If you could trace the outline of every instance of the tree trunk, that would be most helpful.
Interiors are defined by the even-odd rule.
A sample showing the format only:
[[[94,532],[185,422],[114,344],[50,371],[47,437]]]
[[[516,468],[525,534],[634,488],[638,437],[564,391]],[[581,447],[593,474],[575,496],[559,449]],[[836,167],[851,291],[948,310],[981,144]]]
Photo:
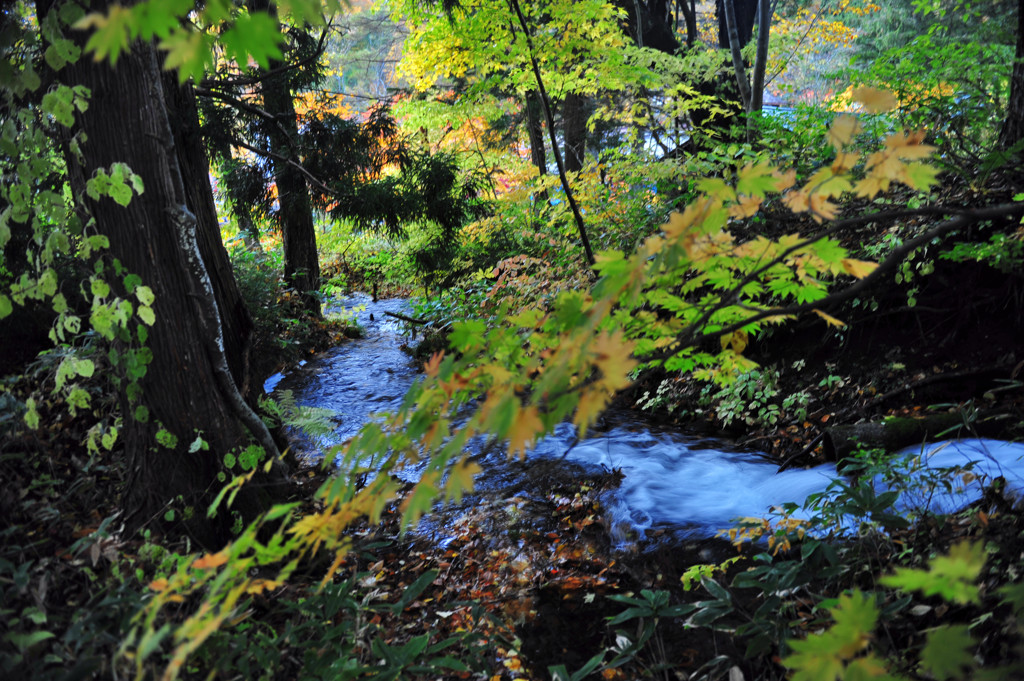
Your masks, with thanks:
[[[751,101],[748,112],[760,112],[763,107],[763,97],[772,19],[771,0],[759,0],[758,13],[758,27],[757,50],[751,78]]]
[[[1024,0],[1018,0],[1018,23],[1016,51],[1014,65],[1012,71],[1009,104],[1007,114],[1000,133],[999,141],[1000,147],[1007,150],[1024,141]]]
[[[752,99],[751,90],[746,71],[746,67],[741,54],[741,49],[747,43],[741,40],[739,31],[738,18],[736,12],[736,0],[722,0],[722,15],[725,19],[727,41],[731,55],[734,69],[734,73],[740,96],[740,101],[745,111],[749,111]]]
[[[531,161],[538,170],[538,174],[542,176],[547,173],[542,119],[543,115],[541,102],[537,91],[531,90],[525,94],[525,103],[527,122],[527,129],[530,143]]]
[[[264,109],[275,117],[275,121],[267,126],[271,154],[275,156],[273,166],[279,206],[278,213],[283,240],[285,267],[285,280],[301,295],[306,309],[317,317],[321,315],[320,301],[317,295],[320,285],[320,271],[309,190],[303,172],[293,164],[302,163],[298,151],[299,134],[293,96],[288,78],[290,73],[287,69],[273,76],[265,77],[261,83]],[[268,0],[249,0],[249,10],[273,12],[274,8]],[[284,64],[272,61],[268,67],[271,72]]]
[[[563,129],[565,153],[565,163],[567,171],[579,171],[583,169],[586,153],[586,125],[587,121],[586,108],[586,99],[581,95],[570,92],[565,95],[562,108]]]
[[[116,292],[122,277],[113,262],[115,258],[126,272],[138,274],[155,294],[155,320],[146,343],[153,357],[139,383],[141,397],[122,393],[123,423],[121,443],[128,458],[128,479],[122,503],[131,527],[157,522],[169,508],[193,511],[186,527],[198,543],[213,548],[229,536],[229,519],[224,511],[210,521],[205,511],[216,491],[224,454],[248,446],[254,436],[273,458],[278,452],[263,423],[245,404],[233,380],[224,348],[226,344],[213,286],[200,249],[196,216],[190,211],[169,120],[155,50],[151,44],[136,43],[114,67],[85,57],[62,73],[70,85],[84,85],[92,93],[87,111],[79,115],[78,128],[88,136],[80,158],[69,157],[70,173],[84,179],[116,162],[126,162],[144,183],[144,191],[124,208],[108,198],[79,197],[95,219],[95,230],[109,238],[105,276]],[[231,511],[250,518],[269,501],[248,486],[242,490]],[[134,316],[127,329],[134,335],[142,323]],[[209,448],[189,447],[200,436]],[[157,442],[156,433],[162,430],[171,436]],[[147,406],[148,415],[135,411],[138,403]],[[91,9],[103,10],[108,3],[97,1]],[[210,191],[208,180],[193,189]]]
[[[196,216],[200,253],[210,275],[223,327],[226,357],[235,383],[250,406],[262,392],[258,377],[251,376],[249,353],[253,329],[253,322],[239,291],[227,252],[221,238],[217,211],[209,181],[209,164],[202,142],[196,99],[190,85],[178,85],[176,73],[164,71],[163,85],[170,124],[174,135],[175,147],[186,193],[186,206]]]

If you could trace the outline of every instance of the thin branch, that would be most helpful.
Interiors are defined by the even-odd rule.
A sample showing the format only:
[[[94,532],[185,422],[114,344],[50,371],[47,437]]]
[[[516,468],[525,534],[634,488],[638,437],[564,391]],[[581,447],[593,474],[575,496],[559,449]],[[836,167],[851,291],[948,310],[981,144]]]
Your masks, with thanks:
[[[337,194],[332,190],[318,178],[302,165],[293,159],[255,146],[234,137],[231,141],[232,145],[251,151],[263,157],[284,162],[299,171],[315,188],[324,193],[333,196]]]
[[[562,186],[576,222],[588,265],[593,268],[595,261],[583,219],[568,181],[562,156],[558,146],[549,98],[538,65],[530,32],[525,18],[521,10],[518,0],[508,0],[509,6],[517,16],[525,39],[529,58],[537,85],[546,119],[553,152]],[[510,31],[514,41],[515,33],[510,24]]]

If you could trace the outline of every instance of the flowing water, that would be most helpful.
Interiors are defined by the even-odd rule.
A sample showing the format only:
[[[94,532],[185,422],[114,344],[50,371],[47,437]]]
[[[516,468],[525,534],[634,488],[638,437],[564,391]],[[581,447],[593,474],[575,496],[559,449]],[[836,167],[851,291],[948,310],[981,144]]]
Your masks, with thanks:
[[[512,496],[526,483],[527,468],[547,461],[589,469],[623,472],[622,484],[604,499],[613,538],[621,542],[648,529],[666,530],[677,538],[711,536],[739,517],[762,517],[773,507],[788,502],[802,503],[809,495],[822,492],[839,477],[833,465],[778,472],[778,466],[756,453],[739,451],[725,442],[698,438],[674,432],[654,432],[649,425],[624,412],[609,416],[610,428],[579,441],[572,425],[562,424],[530,453],[525,464],[507,460],[502,453],[478,453],[485,471],[476,486]],[[415,362],[400,348],[407,341],[402,322],[384,313],[408,313],[406,301],[398,299],[372,302],[369,296],[358,294],[341,303],[367,331],[365,337],[336,347],[286,376],[276,375],[267,381],[266,390],[291,390],[299,404],[333,411],[336,430],[328,436],[305,444],[312,453],[350,439],[373,414],[396,409],[418,372]],[[901,487],[909,487],[896,502],[900,511],[911,513],[925,509],[951,513],[980,495],[983,482],[1002,475],[1011,491],[1024,491],[1024,444],[972,439],[911,448],[905,454],[919,454],[915,471],[906,470]],[[939,468],[973,464],[970,475],[942,476],[949,484],[936,490],[923,484]],[[887,488],[882,480],[874,481],[879,492]]]

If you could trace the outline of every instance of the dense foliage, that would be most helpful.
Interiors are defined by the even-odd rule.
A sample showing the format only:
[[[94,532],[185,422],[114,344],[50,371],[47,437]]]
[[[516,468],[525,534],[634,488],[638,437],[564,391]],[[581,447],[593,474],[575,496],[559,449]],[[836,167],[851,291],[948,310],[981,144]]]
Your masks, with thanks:
[[[673,672],[704,678],[1011,678],[1020,672],[1019,512],[995,480],[977,506],[950,516],[903,517],[871,480],[899,478],[897,462],[827,431],[845,399],[866,415],[941,377],[883,379],[907,368],[914,331],[895,337],[882,361],[852,323],[902,312],[920,321],[939,306],[936,328],[978,321],[991,348],[962,344],[940,374],[980,366],[1002,379],[962,399],[953,420],[1019,438],[1023,425],[1018,337],[1022,330],[1021,144],[1006,138],[1019,111],[1015,36],[989,29],[1007,18],[977,2],[841,3],[812,12],[804,3],[780,3],[767,28],[769,92],[795,94],[790,106],[754,110],[728,99],[736,78],[742,92],[758,41],[729,53],[719,35],[759,4],[724,0],[717,15],[688,2],[394,3],[388,32],[406,34],[393,94],[367,107],[382,90],[337,54],[384,40],[381,19],[336,23],[330,13],[356,13],[329,1],[76,3],[36,1],[3,9],[0,122],[0,313],[6,338],[42,352],[9,368],[0,402],[0,469],[12,488],[1,495],[0,614],[4,619],[0,671],[21,677],[388,678],[670,678]],[[403,534],[440,502],[460,503],[481,469],[468,444],[479,441],[518,457],[566,421],[583,439],[615,401],[650,413],[748,433],[774,443],[785,465],[847,451],[844,480],[809,503],[810,519],[796,519],[796,504],[722,530],[741,552],[725,557],[726,540],[656,570],[609,552],[595,494],[612,479],[548,483],[535,525],[520,518],[524,500],[498,500],[498,520],[467,510],[447,547],[413,545]],[[372,421],[310,468],[283,454],[283,426],[330,431],[325,415],[257,387],[282,363],[350,334],[308,304],[358,288],[418,294],[413,322],[433,327],[422,373],[396,412]],[[117,106],[82,81],[141,91],[163,106],[123,112],[127,134],[162,135],[144,168],[119,161],[90,170],[90,107]],[[169,413],[152,378],[192,370],[201,357],[214,367],[191,380],[223,417],[221,433],[190,392]],[[317,220],[313,255],[325,274],[319,291],[297,290],[294,206]],[[175,135],[197,97],[201,137],[220,194],[188,166],[189,141]],[[808,335],[867,359],[862,373],[800,353]],[[579,652],[560,645],[562,613],[552,601],[592,619]],[[169,229],[179,249],[130,271],[128,247],[160,247]],[[980,303],[949,306],[941,275],[982,292]],[[202,242],[216,227],[201,212],[216,199],[229,252]],[[950,13],[986,18],[976,35],[949,20]],[[111,230],[117,211],[132,209],[135,233]],[[859,55],[835,74],[831,46]],[[905,19],[898,37],[883,27],[896,15]],[[187,283],[179,297],[165,281],[174,275]],[[231,320],[233,295],[242,300],[239,327]],[[157,72],[155,58],[193,90]],[[930,480],[941,488],[963,471]]]

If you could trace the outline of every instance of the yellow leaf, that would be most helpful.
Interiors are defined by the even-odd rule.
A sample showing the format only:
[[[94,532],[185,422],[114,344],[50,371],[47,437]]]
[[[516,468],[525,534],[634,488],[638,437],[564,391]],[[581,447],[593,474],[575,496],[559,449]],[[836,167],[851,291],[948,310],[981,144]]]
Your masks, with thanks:
[[[904,168],[905,164],[899,159],[895,153],[880,151],[872,154],[867,161],[867,166],[869,169],[869,175],[883,177],[889,180],[893,180],[898,179]]]
[[[898,101],[895,95],[888,91],[866,86],[855,88],[852,94],[854,101],[858,101],[864,106],[865,110],[871,113],[882,113],[893,109],[897,106]]]
[[[861,279],[869,275],[878,267],[878,263],[847,258],[840,260],[844,271],[856,278]]]
[[[840,115],[834,122],[829,130],[828,137],[831,143],[839,150],[852,142],[853,137],[861,131],[861,126],[857,118],[849,115]]]
[[[788,189],[794,185],[797,177],[795,168],[783,173],[776,172],[774,176],[776,179],[776,191],[782,192]]]
[[[574,416],[573,421],[577,427],[581,438],[607,405],[610,395],[604,390],[587,388],[581,392]]]
[[[806,190],[801,190],[788,193],[783,197],[783,201],[790,210],[795,213],[799,213],[809,210],[810,206],[809,201],[809,196]]]
[[[729,334],[720,337],[721,346],[723,350],[731,346],[732,350],[737,354],[741,354],[747,346],[749,341],[749,335],[745,330],[741,329]]]
[[[509,455],[518,453],[524,458],[528,448],[536,439],[537,435],[543,432],[544,428],[543,424],[539,417],[537,408],[532,406],[517,410],[515,418],[509,430]]]
[[[826,313],[816,309],[812,310],[823,319],[830,325],[841,327],[845,326],[845,323],[838,319]]]
[[[165,578],[161,578],[152,581],[148,586],[152,590],[157,592],[164,591],[168,586],[168,580]]]
[[[603,333],[593,340],[592,350],[595,364],[602,371],[602,378],[599,384],[606,390],[613,393],[631,384],[628,374],[636,367],[636,362],[632,359],[633,343],[624,340],[622,331],[617,331],[613,334]]]
[[[810,206],[812,213],[812,217],[818,222],[825,220],[833,220],[836,216],[837,205],[829,201],[826,195],[816,193],[810,197]]]
[[[851,170],[855,165],[859,159],[859,154],[855,153],[846,153],[840,152],[837,155],[831,167],[832,172],[838,175],[839,174]]]
[[[482,472],[482,468],[477,464],[464,457],[450,469],[449,475],[446,486],[446,499],[452,499],[457,503],[461,501],[464,492],[471,492],[473,489],[475,476]]]
[[[755,196],[741,195],[737,203],[730,207],[729,212],[730,216],[736,218],[746,218],[754,215],[759,211],[763,198]]]
[[[890,182],[887,178],[872,176],[868,176],[858,182],[856,186],[856,192],[857,196],[869,199],[873,198],[878,194],[887,190]]]
[[[267,589],[271,590],[275,589],[281,585],[281,582],[273,580],[261,579],[256,579],[245,589],[246,593],[253,594],[260,594]]]

